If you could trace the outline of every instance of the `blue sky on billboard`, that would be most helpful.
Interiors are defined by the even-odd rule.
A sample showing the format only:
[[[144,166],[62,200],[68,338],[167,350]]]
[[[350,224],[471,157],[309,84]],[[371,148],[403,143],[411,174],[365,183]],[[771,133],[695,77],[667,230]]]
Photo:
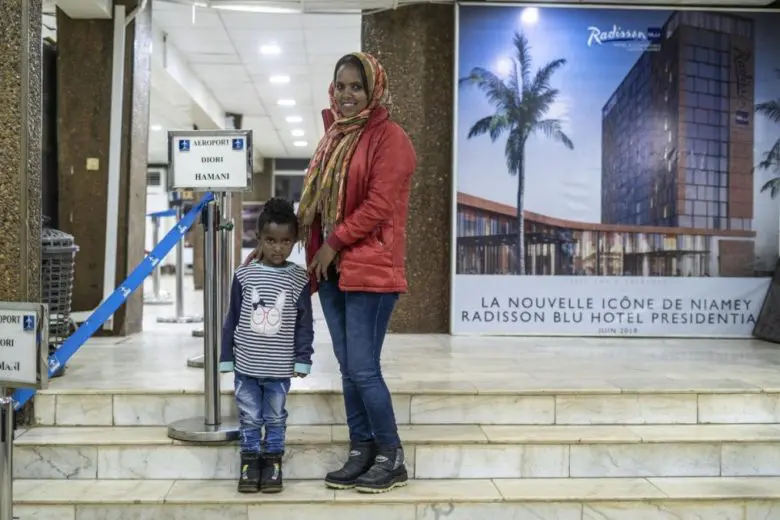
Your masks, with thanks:
[[[488,68],[505,79],[513,67],[512,35],[516,31],[524,33],[530,42],[534,69],[560,57],[568,61],[553,77],[552,84],[561,92],[546,117],[563,119],[563,129],[574,142],[574,150],[569,150],[547,138],[532,137],[527,147],[526,184],[526,210],[579,221],[596,222],[600,221],[601,173],[601,110],[611,95],[642,54],[652,43],[654,32],[660,29],[673,12],[664,10],[640,10],[533,8],[493,6],[461,6],[459,18],[459,75],[464,77],[476,66]],[[515,199],[516,179],[507,174],[503,151],[504,137],[493,145],[487,136],[465,139],[473,122],[493,112],[492,107],[481,92],[472,86],[459,87],[458,104],[458,143],[459,191],[512,205]],[[775,69],[780,67],[780,55],[771,51],[780,47],[780,31],[771,28],[780,20],[780,16],[761,13],[756,26],[756,102],[772,98],[780,89]],[[762,118],[756,117],[756,153],[760,154],[776,139],[778,130]],[[769,176],[760,172],[756,177],[756,191]],[[596,41],[590,36],[596,31],[603,36]],[[562,197],[549,197],[550,192],[560,193]]]

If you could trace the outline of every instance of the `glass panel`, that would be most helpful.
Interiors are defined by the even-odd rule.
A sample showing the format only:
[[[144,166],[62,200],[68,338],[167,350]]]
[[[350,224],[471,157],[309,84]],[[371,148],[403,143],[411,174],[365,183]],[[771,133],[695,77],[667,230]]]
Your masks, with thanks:
[[[302,175],[295,175],[277,174],[274,176],[275,188],[275,192],[274,196],[283,198],[289,201],[296,203],[300,201],[303,186],[304,176]]]

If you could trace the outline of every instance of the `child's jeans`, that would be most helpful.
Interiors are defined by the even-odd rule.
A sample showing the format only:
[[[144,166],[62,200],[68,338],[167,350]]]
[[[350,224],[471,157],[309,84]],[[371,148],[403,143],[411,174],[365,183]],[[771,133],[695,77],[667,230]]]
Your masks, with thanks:
[[[260,379],[248,376],[235,372],[235,396],[239,413],[240,449],[242,453],[257,453],[280,454],[284,452],[285,442],[286,422],[288,414],[285,407],[287,395],[290,389],[291,379]],[[265,435],[263,438],[262,431],[265,426]]]

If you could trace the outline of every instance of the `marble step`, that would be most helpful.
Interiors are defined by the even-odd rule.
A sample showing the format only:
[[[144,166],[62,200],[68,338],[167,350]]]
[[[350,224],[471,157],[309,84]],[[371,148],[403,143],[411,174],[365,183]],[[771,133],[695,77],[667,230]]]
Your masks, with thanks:
[[[543,426],[459,425],[420,426],[400,426],[410,477],[421,479],[444,479],[696,477],[780,476],[780,425]],[[118,479],[234,479],[238,466],[238,450],[236,444],[194,445],[171,440],[163,427],[41,427],[22,432],[15,441],[14,474],[19,479]],[[291,479],[321,479],[326,473],[342,464],[347,452],[347,430],[340,426],[289,426],[284,472]]]
[[[636,391],[615,389],[572,390],[548,389],[479,393],[421,388],[417,393],[394,393],[394,405],[398,424],[584,425],[589,424],[729,424],[780,423],[780,388],[773,391],[747,389],[651,390]],[[204,408],[204,394],[196,392],[159,392],[138,390],[104,391],[49,390],[39,394],[35,402],[36,424],[50,426],[163,426],[180,419],[202,415]],[[331,391],[294,391],[288,399],[289,423],[297,425],[328,425],[345,423],[343,399],[339,393]],[[231,394],[222,395],[223,416],[235,416],[235,406]]]
[[[198,518],[213,520],[391,520],[580,520],[653,520],[689,519],[704,520],[765,520],[777,517],[780,507],[780,478],[745,477],[741,478],[558,479],[490,480],[418,480],[386,494],[365,495],[350,491],[330,491],[318,482],[288,481],[283,492],[276,495],[241,495],[235,492],[235,482],[170,480],[150,481],[120,481],[76,480],[67,481],[19,480],[15,486],[15,515],[21,520],[180,520]]]

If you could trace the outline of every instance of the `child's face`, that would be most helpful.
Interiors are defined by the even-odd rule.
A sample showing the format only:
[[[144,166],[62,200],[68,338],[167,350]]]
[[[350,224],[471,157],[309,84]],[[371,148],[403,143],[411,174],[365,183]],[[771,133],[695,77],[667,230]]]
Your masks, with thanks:
[[[285,224],[267,223],[260,233],[258,246],[261,252],[261,257],[263,262],[270,265],[283,265],[291,253],[296,240],[292,225]]]

